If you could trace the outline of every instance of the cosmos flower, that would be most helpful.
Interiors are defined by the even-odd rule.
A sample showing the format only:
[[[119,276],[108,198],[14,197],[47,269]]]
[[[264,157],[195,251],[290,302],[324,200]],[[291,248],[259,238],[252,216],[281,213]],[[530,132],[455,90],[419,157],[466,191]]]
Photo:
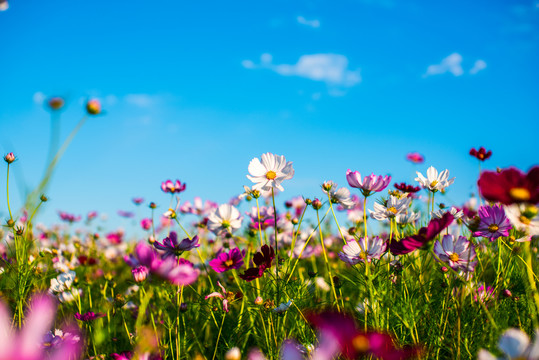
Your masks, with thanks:
[[[424,162],[424,156],[420,154],[417,152],[407,153],[406,159],[416,164],[420,164]]]
[[[371,217],[377,220],[383,220],[393,218],[398,215],[403,214],[407,211],[411,203],[412,199],[408,197],[400,198],[391,195],[387,201],[385,205],[381,204],[377,202],[373,205],[374,207],[374,211],[369,210]]]
[[[520,329],[512,328],[505,331],[501,336],[498,343],[498,348],[504,353],[505,357],[499,359],[507,359],[539,360],[539,329],[536,329],[534,342],[531,344],[530,337]],[[478,360],[494,360],[498,359],[487,350],[481,349],[478,354]]]
[[[271,268],[273,260],[275,257],[275,251],[272,247],[267,245],[263,245],[260,252],[255,253],[253,257],[253,261],[256,267],[251,268],[247,269],[244,273],[239,275],[240,278],[247,281],[251,281],[256,279],[262,277],[265,270]]]
[[[466,237],[460,236],[456,239],[453,235],[445,235],[441,241],[437,241],[434,246],[434,252],[440,260],[448,264],[452,269],[473,272],[476,262],[474,261],[476,256],[475,250]]]
[[[405,184],[407,183],[401,182],[400,184],[396,183],[395,182],[394,187],[402,192],[407,193],[415,193],[419,191],[421,187]]]
[[[237,269],[241,268],[244,264],[243,258],[245,254],[245,251],[241,252],[238,248],[234,248],[227,252],[220,252],[217,257],[209,262],[210,267],[216,272],[221,273],[233,269]]]
[[[232,233],[237,230],[241,227],[242,219],[240,213],[236,208],[231,205],[227,204],[222,204],[216,209],[208,216],[208,229],[218,235],[225,233]]]
[[[449,171],[446,169],[440,173],[432,166],[427,169],[427,177],[424,177],[420,172],[416,172],[418,176],[415,180],[419,182],[422,187],[434,192],[443,190],[453,183],[455,178],[448,179],[449,175]]]
[[[480,218],[480,222],[477,229],[472,235],[476,237],[483,237],[488,238],[492,241],[501,236],[509,236],[509,231],[512,227],[510,222],[506,215],[502,205],[495,204],[493,207],[487,205],[479,207],[478,213]]]
[[[14,155],[12,151],[4,156],[4,161],[9,164],[13,163],[16,159],[15,155]]]
[[[179,193],[185,191],[186,187],[186,183],[181,183],[178,179],[174,182],[170,180],[167,180],[161,184],[161,190],[166,193],[172,193],[170,194]]]
[[[206,300],[213,297],[217,297],[223,300],[222,302],[223,306],[223,310],[226,312],[230,312],[228,307],[229,301],[230,301],[234,300],[235,296],[235,294],[231,292],[227,292],[224,287],[223,287],[219,281],[217,281],[217,283],[220,288],[222,292],[215,292],[208,294],[210,295],[205,296],[205,300]]]
[[[328,194],[331,201],[333,203],[341,205],[343,209],[350,209],[354,207],[355,203],[351,197],[350,192],[347,188],[343,187],[336,189],[338,188],[337,184],[332,181],[327,181],[322,185],[322,189],[324,193]]]
[[[514,204],[512,205],[504,207],[507,217],[515,229],[522,231],[526,235],[528,240],[533,236],[539,236],[539,212],[538,208],[534,205],[524,204]]]
[[[490,158],[492,154],[492,151],[485,151],[487,150],[483,147],[480,147],[478,151],[474,148],[472,148],[469,152],[470,155],[477,158],[478,160],[483,161],[484,161]]]
[[[279,306],[275,307],[272,311],[276,313],[281,314],[287,311],[291,306],[294,301],[294,299],[290,299],[289,301],[285,303],[281,303]]]
[[[54,111],[56,110],[60,110],[65,104],[65,102],[63,98],[61,97],[50,97],[52,98],[48,99],[47,104],[50,109]]]
[[[148,230],[151,229],[153,221],[149,218],[145,218],[141,220],[141,226],[144,230]]]
[[[200,246],[198,236],[196,235],[191,239],[185,238],[180,242],[178,242],[177,233],[173,231],[169,233],[169,236],[164,239],[162,243],[158,241],[154,241],[153,245],[156,249],[164,251],[163,259],[170,257],[174,257],[179,256],[185,251],[191,250]]]
[[[139,283],[144,281],[147,277],[149,273],[149,269],[145,266],[142,265],[132,269],[132,273],[135,280],[135,281]]]
[[[215,203],[207,200],[203,203],[201,197],[195,197],[192,205],[190,201],[186,201],[180,208],[181,213],[190,213],[196,215],[207,215],[219,206]]]
[[[343,251],[338,254],[341,260],[351,265],[354,265],[364,261],[370,262],[374,259],[379,259],[386,250],[387,248],[387,243],[382,239],[377,236],[369,238],[360,238],[359,241],[354,240],[348,241],[348,243],[343,246]]]
[[[448,210],[440,209],[436,211],[431,212],[431,217],[442,218],[445,213],[450,213],[456,219],[460,219],[464,216],[464,212],[458,208],[457,208],[453,206]]]
[[[144,198],[140,197],[136,197],[132,199],[133,203],[138,206],[139,205],[143,203],[144,202]]]
[[[306,206],[304,198],[300,196],[297,196],[285,202],[285,207],[294,209],[295,215],[297,217],[299,217],[302,213]]]
[[[380,176],[372,174],[361,179],[361,174],[357,171],[352,172],[349,168],[346,174],[346,178],[350,186],[355,188],[359,188],[363,195],[366,197],[370,195],[374,192],[379,192],[383,190],[387,187],[391,180],[391,176]]]
[[[395,221],[396,219],[397,224],[403,224],[401,225],[407,224],[411,224],[418,220],[421,216],[421,214],[422,213],[409,210],[404,213],[399,214],[395,216]]]
[[[51,297],[44,295],[35,295],[30,302],[29,309],[25,317],[24,325],[23,329],[18,332],[14,331],[11,325],[12,319],[6,306],[0,302],[0,360],[40,360],[45,359],[54,360],[77,359],[81,352],[81,347],[77,341],[63,341],[53,348],[46,348],[42,346],[43,338],[49,330],[54,320],[56,308]],[[75,337],[79,337],[78,330],[74,327],[68,331]]]
[[[79,320],[83,322],[89,322],[105,316],[107,314],[101,313],[87,312],[83,314],[81,314],[77,312],[74,316],[77,320]]]
[[[248,167],[250,175],[246,175],[248,179],[255,183],[253,190],[269,191],[276,188],[281,191],[285,191],[281,184],[285,180],[291,179],[295,173],[291,162],[286,160],[284,156],[275,155],[271,153],[266,153],[261,156],[262,161],[257,158],[252,159]]]
[[[66,213],[68,212],[59,211],[58,213],[61,220],[66,222],[73,223],[81,220],[81,216],[76,216],[72,214]]]
[[[441,219],[432,218],[427,227],[422,227],[416,235],[409,236],[396,241],[392,241],[389,245],[390,252],[394,255],[401,255],[409,253],[423,246],[432,240],[453,222],[454,218],[450,213],[445,213]]]
[[[526,203],[535,204],[539,203],[539,166],[535,166],[526,174],[515,168],[504,169],[499,172],[487,171],[482,172],[478,181],[479,190],[481,194],[486,200],[494,202],[499,202],[505,205],[510,205],[516,203]]]

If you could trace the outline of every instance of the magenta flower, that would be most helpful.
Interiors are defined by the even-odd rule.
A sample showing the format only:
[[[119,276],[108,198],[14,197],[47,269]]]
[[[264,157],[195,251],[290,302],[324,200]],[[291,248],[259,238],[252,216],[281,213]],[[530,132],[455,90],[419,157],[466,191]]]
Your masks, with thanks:
[[[244,264],[243,258],[245,254],[245,251],[241,252],[238,248],[234,248],[228,252],[220,252],[217,257],[209,262],[210,267],[216,272],[221,273],[233,269],[237,269],[241,268]]]
[[[141,220],[141,226],[144,230],[148,230],[151,229],[153,221],[149,218],[145,218]]]
[[[44,359],[57,360],[77,359],[82,351],[81,346],[75,341],[63,341],[53,348],[44,348],[40,345],[44,337],[49,330],[54,320],[56,310],[56,306],[51,297],[44,295],[36,295],[32,299],[27,313],[25,317],[24,328],[19,332],[15,332],[12,328],[11,323],[12,318],[9,313],[7,307],[0,302],[0,360],[40,360]],[[68,331],[75,336],[79,336],[78,329],[73,328]]]
[[[217,297],[223,300],[222,302],[223,304],[223,309],[225,312],[229,312],[229,310],[228,306],[229,300],[233,300],[234,298],[234,294],[230,292],[229,291],[228,293],[218,280],[217,285],[218,283],[218,285],[222,291],[221,293],[219,292],[215,292],[208,294],[210,295],[205,296],[205,300],[212,297]]]
[[[77,319],[84,322],[89,322],[105,316],[105,314],[103,313],[97,313],[97,314],[93,312],[86,312],[85,314],[81,314],[77,312],[74,316]]]
[[[132,199],[133,203],[138,206],[139,205],[143,203],[144,202],[144,198],[140,197],[137,197]]]
[[[456,240],[453,235],[445,235],[442,240],[435,243],[433,251],[438,256],[440,260],[448,264],[453,270],[473,271],[476,264],[475,259],[476,253],[474,248],[465,236],[459,236]]]
[[[156,249],[165,251],[163,258],[173,257],[180,256],[184,251],[188,251],[195,248],[199,247],[200,245],[198,242],[199,239],[197,235],[192,238],[193,239],[186,238],[179,242],[178,241],[176,232],[172,231],[169,236],[164,239],[161,244],[158,240],[153,244]]]
[[[408,154],[407,153],[406,159],[416,164],[420,164],[424,162],[424,156],[420,154],[417,152],[413,152]]]
[[[383,190],[387,187],[391,180],[391,176],[380,176],[372,174],[361,179],[361,174],[357,171],[352,172],[349,168],[346,174],[346,178],[350,186],[355,188],[359,188],[364,196],[366,197],[370,195],[374,192],[379,192]]]
[[[164,259],[158,254],[156,250],[142,242],[139,242],[135,248],[135,255],[127,256],[124,259],[131,267],[136,268],[142,265],[146,267],[149,271],[149,273],[177,285],[191,285],[198,277],[199,272],[193,266],[189,261],[182,259],[179,262],[170,258]]]
[[[58,213],[61,220],[64,221],[71,223],[76,222],[81,220],[81,216],[76,216],[72,214],[66,213],[68,212],[59,211]]]
[[[170,181],[172,180],[166,180],[168,181],[162,183],[161,186],[162,191],[166,193],[172,193],[170,194],[179,193],[185,191],[186,187],[185,183],[182,184],[178,179],[174,182]]]
[[[427,227],[422,227],[417,234],[403,238],[397,241],[395,240],[391,242],[389,246],[390,252],[394,255],[401,255],[409,253],[423,246],[436,237],[454,221],[454,217],[451,213],[447,212],[440,218],[433,218],[429,223]]]
[[[125,351],[119,354],[117,353],[113,353],[109,355],[115,360],[129,360],[132,358],[133,354],[131,351]]]
[[[143,282],[147,277],[149,273],[149,269],[145,266],[142,265],[132,269],[132,273],[134,278],[136,282]]]
[[[509,231],[512,227],[509,220],[506,216],[503,207],[497,204],[491,207],[487,205],[480,207],[478,211],[480,222],[478,228],[473,234],[474,237],[482,237],[489,238],[491,242],[501,236],[509,236]]]
[[[495,295],[494,288],[488,285],[483,284],[485,283],[480,283],[474,293],[474,301],[479,302],[488,303],[489,301],[494,299]]]

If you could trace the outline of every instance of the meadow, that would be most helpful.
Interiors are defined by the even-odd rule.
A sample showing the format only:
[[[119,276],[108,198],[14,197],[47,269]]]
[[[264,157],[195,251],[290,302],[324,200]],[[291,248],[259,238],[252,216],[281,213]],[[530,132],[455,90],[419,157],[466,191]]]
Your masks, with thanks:
[[[162,199],[142,199],[133,194],[132,209],[119,214],[136,222],[138,228],[104,232],[95,225],[98,212],[83,215],[59,212],[56,224],[36,225],[40,210],[48,205],[47,186],[58,162],[88,117],[102,115],[101,103],[90,99],[85,106],[86,115],[61,145],[52,148],[48,169],[36,189],[29,194],[23,209],[11,208],[9,185],[18,164],[17,154],[4,154],[7,183],[5,203],[9,215],[2,227],[1,260],[0,359],[317,359],[539,359],[539,308],[537,242],[539,234],[539,166],[528,169],[506,168],[469,174],[477,179],[478,193],[463,204],[446,205],[445,193],[455,181],[448,170],[429,167],[426,173],[418,172],[414,183],[394,183],[390,175],[369,173],[369,168],[343,171],[344,186],[322,178],[318,197],[279,195],[294,178],[294,165],[287,157],[267,152],[244,166],[250,185],[228,203],[218,204],[200,194],[189,194],[189,185],[178,179],[162,179]],[[470,161],[487,162],[493,153],[484,148],[470,149]],[[62,98],[51,98],[46,102],[53,117],[65,105]],[[418,164],[425,162],[421,154],[409,153],[408,161]]]

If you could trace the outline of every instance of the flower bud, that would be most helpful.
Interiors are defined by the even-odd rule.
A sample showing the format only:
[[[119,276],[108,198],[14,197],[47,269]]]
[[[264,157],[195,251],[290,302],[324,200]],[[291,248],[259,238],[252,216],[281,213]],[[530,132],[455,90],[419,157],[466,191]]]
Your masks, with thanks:
[[[503,291],[503,295],[506,297],[511,298],[512,296],[512,294],[510,290],[508,289],[506,289]]]
[[[149,272],[148,268],[145,266],[140,266],[131,270],[134,277],[135,281],[139,283],[144,281],[147,277]]]
[[[312,205],[315,210],[319,210],[322,206],[322,202],[318,199],[317,198],[312,201]]]
[[[186,312],[188,309],[188,304],[184,302],[181,303],[179,308],[180,312]]]
[[[9,153],[4,156],[4,160],[9,164],[10,164],[15,161],[16,158],[15,157],[13,153],[14,152],[11,152]]]
[[[40,197],[40,200],[43,202],[47,202],[48,200],[48,199],[43,193]]]
[[[150,202],[149,206],[151,209],[155,209],[157,206],[154,202]]]
[[[257,305],[262,305],[263,303],[263,298],[259,296],[255,299],[254,303]]]
[[[89,115],[97,115],[101,113],[101,106],[100,102],[96,99],[91,99],[93,100],[89,100],[86,104],[86,110]]]
[[[51,110],[59,110],[64,106],[65,102],[63,98],[59,97],[53,97],[48,100],[48,105]]]
[[[227,351],[225,355],[225,360],[241,360],[241,352],[239,348],[237,347],[233,347],[233,348]]]
[[[331,190],[333,186],[333,182],[329,181],[327,181],[322,184],[322,189],[326,191],[330,191]]]
[[[447,273],[449,270],[446,266],[442,266],[440,269],[441,272],[443,273]]]
[[[304,200],[306,204],[307,205],[311,205],[312,204],[312,200],[308,198]]]
[[[6,226],[9,227],[13,227],[15,223],[12,219],[8,219],[6,222]]]

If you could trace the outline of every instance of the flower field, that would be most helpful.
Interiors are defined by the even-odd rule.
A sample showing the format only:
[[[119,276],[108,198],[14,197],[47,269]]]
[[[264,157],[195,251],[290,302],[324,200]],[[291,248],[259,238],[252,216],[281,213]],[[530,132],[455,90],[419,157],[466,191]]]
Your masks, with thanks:
[[[132,198],[132,209],[118,214],[134,220],[138,227],[121,231],[104,231],[96,226],[97,211],[83,216],[59,211],[58,224],[37,224],[39,210],[48,206],[47,185],[60,158],[87,118],[103,113],[98,99],[86,103],[86,115],[52,156],[41,184],[29,195],[24,209],[13,209],[9,203],[11,173],[17,172],[17,154],[9,153],[4,156],[7,175],[6,208],[9,215],[2,229],[1,257],[0,360],[75,359],[417,359],[539,359],[539,309],[537,240],[539,235],[539,166],[528,169],[506,168],[469,175],[477,178],[478,194],[462,204],[447,204],[446,193],[458,179],[450,178],[450,170],[430,168],[418,172],[414,183],[395,183],[388,174],[365,175],[369,169],[343,169],[341,184],[322,178],[318,196],[309,198],[281,192],[294,180],[294,164],[285,156],[266,153],[244,165],[247,184],[240,195],[221,205],[199,194],[189,194],[189,184],[173,178],[154,185],[162,190],[161,199]],[[470,150],[470,161],[487,162],[493,153],[483,148]],[[61,98],[49,98],[48,105],[53,113],[65,105]],[[407,160],[415,164],[425,163],[422,154],[410,153]],[[166,211],[156,203],[168,204]]]

